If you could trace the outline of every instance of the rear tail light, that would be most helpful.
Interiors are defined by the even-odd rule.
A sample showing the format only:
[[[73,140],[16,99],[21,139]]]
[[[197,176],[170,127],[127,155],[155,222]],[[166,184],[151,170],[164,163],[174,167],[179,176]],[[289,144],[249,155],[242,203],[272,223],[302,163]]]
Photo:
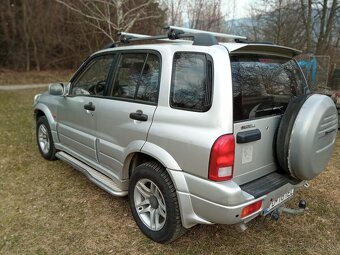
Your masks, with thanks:
[[[210,180],[217,181],[223,181],[232,179],[233,175],[234,157],[235,149],[235,145],[234,136],[231,134],[227,135],[224,135],[218,138],[213,145],[211,151],[210,155],[209,170],[209,174],[208,176]]]
[[[243,218],[259,210],[262,206],[262,200],[260,200],[247,206],[243,208],[241,215],[241,218]]]

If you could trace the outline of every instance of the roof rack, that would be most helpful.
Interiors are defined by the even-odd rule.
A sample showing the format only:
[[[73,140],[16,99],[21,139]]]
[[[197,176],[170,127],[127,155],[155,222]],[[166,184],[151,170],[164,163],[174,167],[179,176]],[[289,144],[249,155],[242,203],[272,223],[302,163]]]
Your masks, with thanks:
[[[241,36],[229,34],[214,32],[207,31],[203,30],[193,29],[181,27],[173,26],[167,26],[166,29],[171,30],[172,30],[184,33],[197,34],[209,34],[214,36],[217,37],[231,39],[241,39],[245,40],[248,39],[244,36]]]
[[[228,34],[207,31],[187,28],[174,26],[168,26],[164,28],[167,30],[167,34],[163,35],[158,35],[154,36],[138,34],[123,32],[118,33],[119,37],[119,42],[115,42],[108,45],[104,48],[108,48],[115,47],[121,43],[128,43],[137,41],[154,40],[160,40],[170,42],[188,42],[193,41],[193,45],[205,46],[218,45],[217,37],[232,39],[237,40],[235,39],[245,40],[247,37]],[[190,39],[188,40],[182,40],[184,39]]]
[[[132,33],[124,32],[119,32],[118,34],[120,37],[119,41],[121,42],[119,43],[128,43],[132,41],[147,40],[158,40],[162,41],[180,43],[185,42],[189,43],[192,41],[188,40],[183,40],[179,39],[175,40],[173,39],[169,39],[168,35],[153,36],[141,34]]]

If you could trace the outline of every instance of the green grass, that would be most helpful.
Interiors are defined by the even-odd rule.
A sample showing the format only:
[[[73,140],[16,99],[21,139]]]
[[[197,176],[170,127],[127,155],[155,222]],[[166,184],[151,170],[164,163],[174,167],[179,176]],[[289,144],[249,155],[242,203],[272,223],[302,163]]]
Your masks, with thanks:
[[[308,211],[303,216],[293,216],[285,215],[277,222],[266,219],[259,218],[249,224],[249,229],[242,233],[237,232],[233,226],[221,225],[200,225],[193,228],[172,244],[162,245],[152,242],[141,233],[135,224],[129,209],[127,199],[113,197],[90,182],[78,171],[60,161],[47,162],[39,155],[35,142],[35,127],[32,114],[32,98],[40,90],[21,90],[13,92],[0,92],[0,101],[2,105],[0,109],[0,248],[0,254],[217,254],[331,254],[340,255],[340,137],[337,141],[337,146],[329,166],[321,175],[311,182],[310,188],[299,190],[290,204],[295,204],[302,198],[307,199]]]
[[[40,84],[58,82],[62,82],[69,81],[72,75],[73,71],[69,70],[54,70],[44,71],[36,72],[38,71],[23,72],[7,70],[0,70],[0,85],[10,85],[33,84]]]

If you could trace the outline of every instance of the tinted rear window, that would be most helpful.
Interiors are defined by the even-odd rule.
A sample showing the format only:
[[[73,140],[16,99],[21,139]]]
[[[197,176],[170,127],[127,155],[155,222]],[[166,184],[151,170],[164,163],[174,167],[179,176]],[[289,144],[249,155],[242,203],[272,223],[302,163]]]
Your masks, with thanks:
[[[303,94],[307,85],[295,60],[286,58],[278,57],[255,55],[238,55],[236,56],[231,56],[231,61],[233,88],[234,121],[248,120],[273,115],[282,114],[285,110],[290,99],[295,96]]]

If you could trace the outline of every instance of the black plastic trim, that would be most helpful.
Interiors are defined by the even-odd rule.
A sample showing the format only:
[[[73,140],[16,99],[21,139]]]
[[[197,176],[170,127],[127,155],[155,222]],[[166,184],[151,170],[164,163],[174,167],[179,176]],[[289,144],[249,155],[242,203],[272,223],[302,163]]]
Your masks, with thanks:
[[[218,42],[215,36],[208,34],[203,33],[199,33],[194,35],[193,45],[200,46],[207,46],[218,45]]]
[[[140,111],[136,111],[138,112],[130,113],[129,115],[130,119],[141,121],[147,121],[148,119],[148,115],[142,113],[144,112]]]
[[[254,198],[258,198],[271,192],[279,188],[288,183],[295,184],[300,183],[295,180],[293,180],[287,176],[279,173],[278,172],[274,172],[260,178],[240,186],[242,190],[254,196]]]
[[[238,132],[236,138],[237,143],[247,143],[259,140],[261,139],[261,131],[258,129],[254,129],[252,130],[245,131],[241,132]]]

